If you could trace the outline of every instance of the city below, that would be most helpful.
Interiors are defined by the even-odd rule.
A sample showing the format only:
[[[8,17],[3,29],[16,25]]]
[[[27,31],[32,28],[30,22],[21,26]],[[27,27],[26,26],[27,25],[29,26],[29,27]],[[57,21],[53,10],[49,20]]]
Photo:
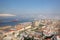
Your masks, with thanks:
[[[31,22],[25,22],[16,24],[18,25],[10,26],[6,26],[0,27],[0,40],[60,40],[60,20],[54,19],[41,19],[39,20],[35,20]],[[14,22],[16,22],[15,19]]]

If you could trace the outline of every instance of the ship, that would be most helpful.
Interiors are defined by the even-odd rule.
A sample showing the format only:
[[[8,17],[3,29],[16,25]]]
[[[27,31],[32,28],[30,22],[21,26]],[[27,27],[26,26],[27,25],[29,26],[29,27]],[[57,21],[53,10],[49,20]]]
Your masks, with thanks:
[[[11,21],[13,22],[17,22],[19,20],[17,19],[13,20]]]

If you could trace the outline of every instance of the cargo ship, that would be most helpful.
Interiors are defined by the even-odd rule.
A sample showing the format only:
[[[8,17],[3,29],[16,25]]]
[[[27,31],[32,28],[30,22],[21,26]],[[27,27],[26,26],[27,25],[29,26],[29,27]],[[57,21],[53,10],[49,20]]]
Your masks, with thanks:
[[[13,22],[17,22],[19,20],[17,19],[13,20],[11,21]]]

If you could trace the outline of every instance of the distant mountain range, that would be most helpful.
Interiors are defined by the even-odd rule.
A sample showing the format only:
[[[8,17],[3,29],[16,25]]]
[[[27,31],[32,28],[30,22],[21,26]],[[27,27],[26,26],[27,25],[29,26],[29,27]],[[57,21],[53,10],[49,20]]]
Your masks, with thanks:
[[[17,18],[17,16],[11,17],[0,17],[0,22],[8,22],[18,19],[18,21],[31,21],[35,19],[60,19],[60,17],[58,16],[53,16],[55,17],[50,16],[38,15],[30,17],[29,16],[27,17],[22,17],[18,16]]]

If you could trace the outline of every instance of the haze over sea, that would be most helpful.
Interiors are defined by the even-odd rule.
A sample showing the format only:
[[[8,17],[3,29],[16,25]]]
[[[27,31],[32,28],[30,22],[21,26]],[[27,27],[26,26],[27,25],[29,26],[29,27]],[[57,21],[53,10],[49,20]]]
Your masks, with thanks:
[[[25,18],[23,19],[24,18],[19,18],[19,19],[14,17],[12,18],[1,18],[0,16],[0,27],[5,26],[14,26],[20,23],[26,22],[30,22],[34,20],[30,19]]]

